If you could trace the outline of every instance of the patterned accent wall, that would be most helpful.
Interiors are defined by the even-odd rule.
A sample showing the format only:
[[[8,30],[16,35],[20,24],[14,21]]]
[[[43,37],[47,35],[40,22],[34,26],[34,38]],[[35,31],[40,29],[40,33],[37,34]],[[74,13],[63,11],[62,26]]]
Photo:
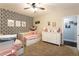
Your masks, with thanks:
[[[25,32],[29,31],[29,29],[33,24],[33,18],[28,16],[22,15],[18,13],[11,11],[0,8],[0,33],[3,34],[14,34],[18,33]],[[20,21],[25,21],[26,23],[26,27],[21,27],[23,26],[18,27],[14,26],[15,27],[9,27],[7,21],[8,23],[8,19],[14,20],[15,21],[19,20]],[[14,21],[14,23],[15,23],[15,22]]]

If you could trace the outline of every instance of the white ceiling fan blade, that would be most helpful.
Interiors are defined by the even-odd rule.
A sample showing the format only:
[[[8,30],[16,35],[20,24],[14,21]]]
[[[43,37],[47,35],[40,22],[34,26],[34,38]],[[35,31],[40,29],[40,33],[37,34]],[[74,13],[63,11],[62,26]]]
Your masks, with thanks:
[[[30,5],[30,3],[25,3],[28,4]]]
[[[45,10],[45,8],[41,7],[37,7],[40,8],[38,9]]]
[[[25,9],[29,9],[29,7],[27,8],[23,8]]]

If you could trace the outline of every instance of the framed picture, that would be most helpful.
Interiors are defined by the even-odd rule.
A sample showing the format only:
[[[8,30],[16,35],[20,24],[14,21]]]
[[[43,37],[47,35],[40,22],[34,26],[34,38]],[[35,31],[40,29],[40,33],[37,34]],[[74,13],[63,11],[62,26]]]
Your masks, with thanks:
[[[24,21],[22,21],[22,27],[26,27],[26,22]]]
[[[48,24],[49,27],[51,25],[49,21]]]
[[[35,21],[35,24],[39,24],[41,22],[39,21]]]
[[[73,21],[69,21],[70,24],[74,24],[74,22]]]
[[[56,27],[56,22],[52,22],[52,27]]]
[[[77,26],[77,22],[76,22],[73,24]]]
[[[70,28],[71,27],[70,24],[65,24],[65,28]]]
[[[16,27],[20,27],[21,25],[21,21],[16,21]]]
[[[14,27],[14,20],[12,20],[8,19],[8,23],[7,21],[9,27]]]

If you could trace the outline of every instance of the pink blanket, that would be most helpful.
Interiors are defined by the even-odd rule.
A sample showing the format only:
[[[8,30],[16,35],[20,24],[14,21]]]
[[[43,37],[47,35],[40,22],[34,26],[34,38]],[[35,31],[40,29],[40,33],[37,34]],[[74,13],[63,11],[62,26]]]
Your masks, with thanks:
[[[17,50],[21,48],[23,46],[17,45],[13,45],[13,46],[7,49],[2,51],[1,53],[0,51],[0,56],[12,56],[10,55],[14,56],[12,55],[16,56],[17,54],[16,55]]]
[[[24,38],[25,40],[38,38],[39,35],[38,34],[36,31],[30,31],[32,32],[28,32],[28,34],[24,36]]]
[[[24,36],[25,41],[26,40],[31,39],[29,40],[34,39],[35,39],[39,36],[36,34],[32,35],[28,35]]]

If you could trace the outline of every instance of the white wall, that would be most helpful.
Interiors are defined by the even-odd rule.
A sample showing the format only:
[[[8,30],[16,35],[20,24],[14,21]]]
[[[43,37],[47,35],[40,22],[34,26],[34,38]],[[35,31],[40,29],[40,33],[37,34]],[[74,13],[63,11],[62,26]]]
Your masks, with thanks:
[[[57,24],[56,28],[60,27],[64,27],[63,26],[64,17],[67,16],[78,15],[79,13],[78,11],[79,9],[74,10],[76,9],[58,9],[56,10],[52,10],[48,12],[47,13],[47,14],[40,16],[34,17],[34,23],[36,21],[40,21],[40,24],[36,24],[38,25],[35,24],[33,24],[37,26],[39,28],[37,30],[41,32],[43,28],[43,27],[47,26],[47,22],[50,21],[51,22],[56,21],[57,23]]]

